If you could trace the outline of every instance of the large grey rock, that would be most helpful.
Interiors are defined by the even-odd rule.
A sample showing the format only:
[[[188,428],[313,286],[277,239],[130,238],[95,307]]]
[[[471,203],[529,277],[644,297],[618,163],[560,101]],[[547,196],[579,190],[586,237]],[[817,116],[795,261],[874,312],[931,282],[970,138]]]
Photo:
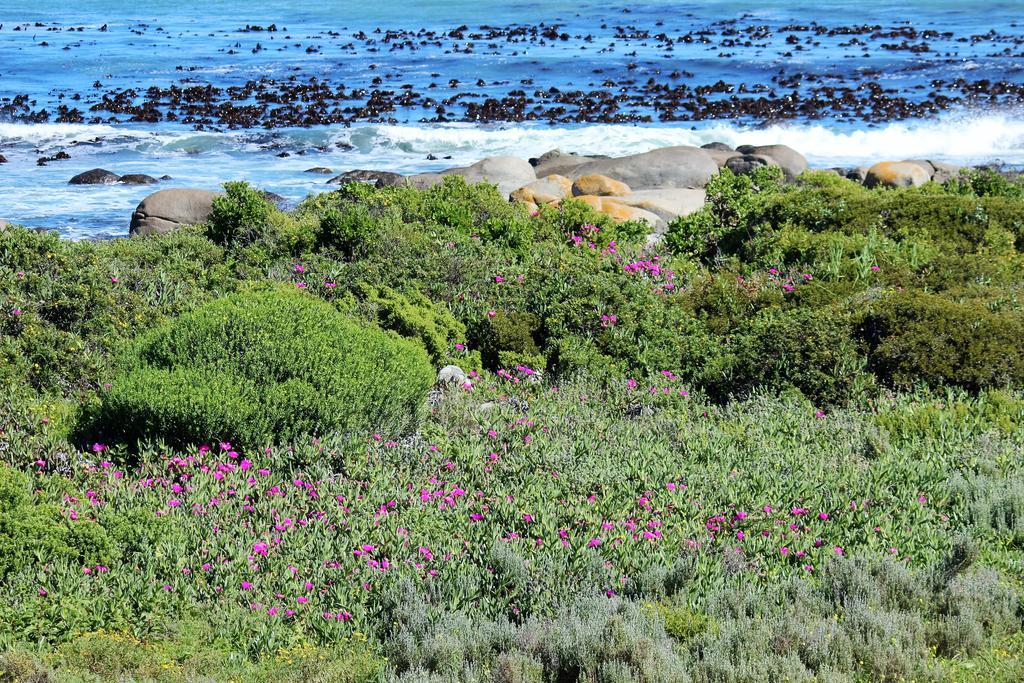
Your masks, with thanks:
[[[959,175],[960,171],[960,167],[942,162],[927,160],[914,159],[905,161],[904,163],[911,163],[919,166],[928,173],[931,180],[939,183],[943,183]]]
[[[573,179],[588,175],[598,174],[607,176],[625,183],[633,190],[675,188],[703,188],[714,174],[718,172],[718,166],[706,150],[690,146],[677,146],[658,149],[643,153],[617,158],[594,160],[574,168],[568,176]]]
[[[438,173],[420,173],[405,177],[403,180],[404,184],[419,190],[425,190],[440,184],[443,180],[443,176]]]
[[[366,183],[378,187],[398,186],[403,183],[403,178],[400,174],[384,171],[366,170],[358,169],[345,172],[328,180],[326,184],[333,184],[342,185],[352,183]]]
[[[623,204],[650,212],[667,223],[680,216],[688,215],[700,210],[704,206],[706,199],[706,192],[702,189],[662,189],[660,190],[641,190],[622,197],[615,197],[614,200]]]
[[[515,190],[536,180],[537,176],[533,166],[526,160],[512,156],[498,156],[486,158],[467,167],[449,169],[441,172],[441,176],[456,175],[462,176],[470,184],[485,182],[497,185],[500,194],[507,196]]]
[[[755,154],[741,154],[728,159],[725,165],[728,168],[734,173],[743,175],[751,173],[760,168],[770,166],[779,166],[779,163],[773,158],[765,155]]]
[[[76,185],[109,184],[113,184],[119,181],[120,176],[106,170],[96,168],[79,174],[70,179],[69,184]]]
[[[733,147],[721,142],[716,141],[708,143],[701,145],[701,148],[706,150],[713,151],[731,152],[735,151]]]
[[[333,170],[327,167],[313,167],[304,170],[304,173],[330,175],[334,174]]]
[[[743,156],[742,154],[734,150],[706,149],[706,151],[716,163],[720,169],[726,166],[729,160],[733,158]]]
[[[776,145],[752,146],[746,145],[738,147],[736,151],[749,155],[761,155],[773,158],[782,169],[787,179],[791,181],[808,169],[808,162],[804,156],[787,145],[775,144]]]
[[[558,148],[547,152],[539,157],[530,159],[529,163],[534,167],[537,178],[543,178],[549,175],[567,175],[575,168],[583,164],[597,159],[606,157],[585,156],[564,152]]]
[[[208,219],[212,210],[213,201],[218,193],[197,189],[176,189],[159,190],[143,199],[132,215],[130,230],[130,236],[142,236],[167,233],[181,226],[202,223]]]

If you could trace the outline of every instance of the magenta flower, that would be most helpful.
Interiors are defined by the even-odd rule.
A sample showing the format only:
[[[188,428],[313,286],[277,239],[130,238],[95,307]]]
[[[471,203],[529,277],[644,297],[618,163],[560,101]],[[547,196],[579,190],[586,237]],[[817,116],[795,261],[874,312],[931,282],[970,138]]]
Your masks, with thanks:
[[[590,548],[595,548],[601,546],[602,540],[598,537],[594,537],[588,542],[587,547]]]
[[[297,273],[305,273],[306,269],[305,268],[302,264],[297,263],[293,265],[293,271]]]
[[[258,555],[267,556],[268,552],[268,545],[262,542],[258,542],[253,544],[253,553]]]
[[[11,310],[11,316],[16,317],[21,316],[23,313],[22,309],[18,308],[15,308]]]
[[[789,548],[784,546],[780,548],[780,554],[784,556],[788,555],[789,551]]]
[[[168,506],[173,508],[181,505],[181,501],[178,499],[170,499],[167,503]]]

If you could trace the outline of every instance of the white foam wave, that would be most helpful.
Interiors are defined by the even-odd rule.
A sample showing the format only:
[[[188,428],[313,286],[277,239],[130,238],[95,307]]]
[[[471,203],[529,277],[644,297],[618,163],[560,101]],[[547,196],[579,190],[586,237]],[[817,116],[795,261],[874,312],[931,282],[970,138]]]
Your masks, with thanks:
[[[384,126],[371,124],[341,128],[264,131],[198,132],[182,129],[72,124],[22,124],[0,123],[0,147],[52,150],[65,146],[102,141],[92,151],[96,154],[130,150],[153,157],[229,152],[264,155],[269,151],[310,149],[346,142],[356,149],[343,155],[349,159],[405,172],[470,162],[485,156],[508,154],[525,157],[536,156],[554,148],[585,154],[625,155],[671,145],[701,145],[715,140],[729,144],[786,144],[805,154],[813,166],[857,165],[884,159],[926,158],[964,164],[1000,161],[1017,165],[1024,164],[1024,117],[1007,114],[953,115],[930,121],[897,122],[871,128],[806,123],[750,128],[723,122],[698,127],[674,126],[583,125],[570,127],[524,126],[481,126],[470,124]],[[437,163],[424,161],[429,154],[440,158]]]
[[[735,146],[742,144],[786,144],[803,153],[814,166],[854,165],[886,159],[925,158],[965,164],[999,161],[1016,164],[1024,163],[1024,120],[1002,114],[925,121],[892,123],[875,128],[858,130],[815,124],[776,125],[764,128],[746,128],[720,123],[694,130],[686,127],[599,125],[564,128],[515,127],[489,128],[461,124],[439,127],[401,126],[358,128],[338,134],[363,152],[380,154],[383,148],[410,155],[449,154],[460,158],[468,153],[477,157],[500,154],[535,156],[554,148],[586,154],[626,155],[672,145],[698,145],[718,141]]]

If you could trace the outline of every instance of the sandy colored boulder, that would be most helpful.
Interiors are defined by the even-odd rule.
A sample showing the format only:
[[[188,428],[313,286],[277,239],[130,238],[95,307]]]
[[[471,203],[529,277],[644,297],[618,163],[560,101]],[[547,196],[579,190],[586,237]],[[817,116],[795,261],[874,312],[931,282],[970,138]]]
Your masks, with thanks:
[[[929,172],[919,164],[911,162],[904,162],[887,161],[877,163],[868,170],[863,184],[868,188],[881,187],[901,188],[921,186],[931,179]]]
[[[568,189],[558,178],[562,176],[548,176],[550,177],[534,181],[512,192],[509,198],[514,201],[529,202],[537,204],[548,204],[562,199],[568,195],[571,184]]]
[[[572,185],[572,195],[620,196],[628,195],[631,191],[630,187],[626,184],[603,175],[597,174],[578,177]]]
[[[916,160],[907,160],[903,163],[912,163],[919,166],[928,173],[931,180],[938,183],[943,183],[958,176],[960,172],[960,167],[945,163],[936,161],[914,159]]]
[[[209,218],[214,200],[218,193],[197,189],[176,189],[160,190],[144,198],[133,213],[129,232],[131,236],[142,236],[167,233],[184,225],[203,223]]]

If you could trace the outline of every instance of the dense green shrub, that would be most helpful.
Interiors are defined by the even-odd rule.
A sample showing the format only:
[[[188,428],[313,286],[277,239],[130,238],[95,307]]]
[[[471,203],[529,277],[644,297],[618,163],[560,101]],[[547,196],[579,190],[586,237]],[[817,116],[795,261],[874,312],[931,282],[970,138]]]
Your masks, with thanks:
[[[32,500],[29,477],[0,464],[0,583],[12,574],[33,566],[43,557],[50,562],[65,560],[81,563],[107,565],[119,557],[119,551],[102,526],[91,521],[81,520],[72,524],[53,504],[37,504]]]
[[[851,337],[851,323],[841,311],[825,309],[819,310],[796,309],[792,310],[766,309],[739,326],[725,354],[705,371],[704,385],[714,395],[747,396],[754,388],[763,387],[777,391],[795,387],[812,401],[821,405],[841,405],[851,398],[864,366],[864,360]]]
[[[215,198],[209,220],[207,233],[211,240],[220,245],[227,245],[238,242],[248,244],[266,235],[268,221],[274,209],[261,193],[244,182],[237,181],[224,183],[225,194]]]
[[[933,386],[958,386],[977,391],[984,387],[1021,386],[1024,382],[1024,314],[1018,311],[993,312],[981,302],[973,301],[958,302],[922,292],[895,292],[870,305],[860,332],[870,345],[870,366],[882,381],[897,387],[909,387],[918,384]]]
[[[355,290],[363,308],[368,309],[366,315],[384,329],[393,331],[402,336],[418,340],[424,347],[434,363],[439,365],[454,349],[456,344],[464,344],[466,339],[466,327],[441,305],[435,304],[421,293],[415,290],[400,292],[385,286],[377,287],[361,282]]]
[[[415,343],[359,326],[328,304],[296,290],[275,290],[234,295],[190,312],[142,337],[125,362],[125,370],[104,394],[92,427],[112,439],[160,438],[178,444],[214,439],[231,440],[247,445],[291,441],[302,435],[347,432],[361,433],[373,429],[401,432],[417,425],[425,394],[434,377],[422,347]]]

